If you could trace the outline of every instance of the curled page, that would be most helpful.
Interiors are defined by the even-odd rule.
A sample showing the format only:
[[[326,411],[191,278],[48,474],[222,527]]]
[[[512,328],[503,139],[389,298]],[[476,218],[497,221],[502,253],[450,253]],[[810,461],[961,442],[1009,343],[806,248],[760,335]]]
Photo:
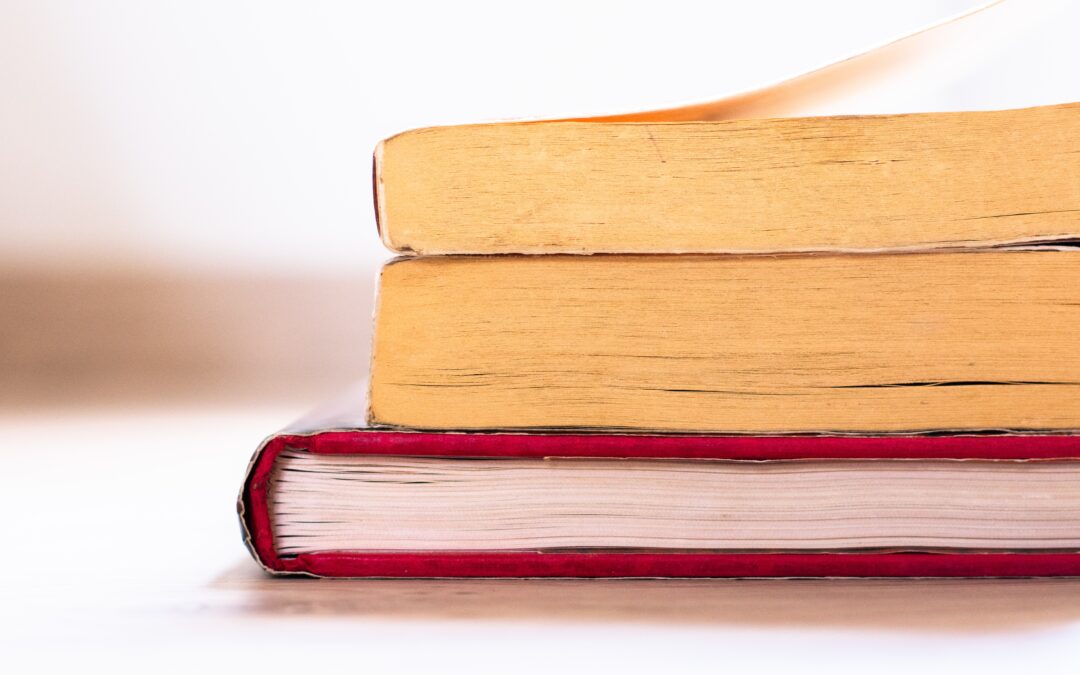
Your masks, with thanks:
[[[856,86],[913,54],[963,52],[976,38],[984,40],[1015,23],[1027,4],[999,2],[775,85],[709,102],[623,115],[438,127],[410,131],[383,141],[375,151],[374,188],[378,226],[385,246],[402,254],[504,254],[864,252],[1069,244],[1080,237],[1080,108],[1070,104],[1022,110],[792,118],[783,116]]]

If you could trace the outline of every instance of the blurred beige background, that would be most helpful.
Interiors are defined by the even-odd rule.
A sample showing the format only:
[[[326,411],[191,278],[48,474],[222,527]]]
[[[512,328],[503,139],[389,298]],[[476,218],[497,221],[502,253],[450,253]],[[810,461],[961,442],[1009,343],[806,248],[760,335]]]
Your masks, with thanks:
[[[980,4],[970,0],[917,0],[893,4],[845,1],[729,3],[665,2],[661,12],[652,3],[558,2],[530,5],[500,2],[437,3],[40,1],[0,1],[0,317],[0,406],[21,409],[52,405],[141,405],[181,400],[242,402],[313,401],[364,375],[375,272],[386,256],[376,239],[370,201],[370,151],[380,138],[414,126],[503,118],[623,111],[714,97],[782,79]],[[1021,17],[980,37],[913,58],[844,96],[811,106],[806,113],[915,111],[1020,106],[1080,99],[1080,49],[1073,33],[1080,17],[1076,2],[1009,0],[1026,4]]]

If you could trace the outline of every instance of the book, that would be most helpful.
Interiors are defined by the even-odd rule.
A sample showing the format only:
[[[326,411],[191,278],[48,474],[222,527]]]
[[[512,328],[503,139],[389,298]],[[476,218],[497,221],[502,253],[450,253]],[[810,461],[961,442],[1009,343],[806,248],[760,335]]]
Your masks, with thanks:
[[[867,116],[675,122],[563,121],[469,125],[418,129],[384,140],[375,150],[374,179],[377,220],[383,242],[395,252],[420,254],[587,253],[724,253],[909,250],[1076,240],[1080,232],[1080,103],[1014,110]]]
[[[344,415],[318,416],[269,438],[252,458],[238,504],[246,544],[263,567],[274,573],[337,577],[502,577],[1039,576],[1080,574],[1080,437],[1070,435],[726,436],[413,432],[373,428],[359,420],[363,395],[356,391],[337,405]]]
[[[404,258],[385,267],[381,274],[373,339],[369,423],[375,426],[433,430],[603,430],[692,433],[898,433],[927,431],[1080,430],[1080,302],[1080,251],[1065,249],[902,254],[753,256],[497,256]]]

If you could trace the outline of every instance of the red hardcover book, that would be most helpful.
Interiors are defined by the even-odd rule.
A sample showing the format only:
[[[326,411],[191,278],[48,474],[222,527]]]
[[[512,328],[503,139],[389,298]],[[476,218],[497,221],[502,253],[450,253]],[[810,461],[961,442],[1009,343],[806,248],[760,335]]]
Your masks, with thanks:
[[[364,411],[363,394],[355,391],[341,405],[313,415],[263,442],[249,464],[238,505],[245,542],[257,561],[270,573],[338,577],[859,577],[1055,576],[1080,574],[1080,435],[1020,434],[888,436],[706,436],[582,434],[428,433],[370,428],[354,419]]]

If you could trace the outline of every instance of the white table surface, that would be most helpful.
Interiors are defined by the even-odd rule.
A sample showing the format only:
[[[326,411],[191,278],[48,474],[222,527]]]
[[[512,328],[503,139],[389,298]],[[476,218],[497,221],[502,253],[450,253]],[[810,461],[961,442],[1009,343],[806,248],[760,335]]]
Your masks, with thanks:
[[[163,672],[395,672],[692,672],[794,672],[828,668],[829,672],[1080,672],[1080,580],[1046,580],[590,581],[586,580],[360,581],[286,580],[265,578],[242,548],[233,503],[248,456],[263,435],[288,421],[298,410],[282,407],[262,409],[114,409],[0,414],[0,499],[5,547],[0,580],[0,659],[4,672],[50,671],[57,667]]]

